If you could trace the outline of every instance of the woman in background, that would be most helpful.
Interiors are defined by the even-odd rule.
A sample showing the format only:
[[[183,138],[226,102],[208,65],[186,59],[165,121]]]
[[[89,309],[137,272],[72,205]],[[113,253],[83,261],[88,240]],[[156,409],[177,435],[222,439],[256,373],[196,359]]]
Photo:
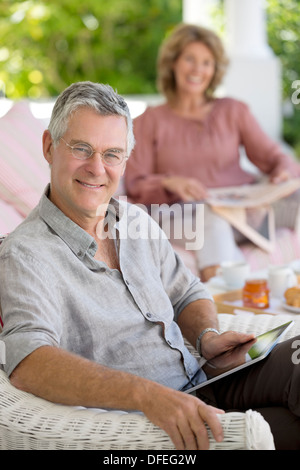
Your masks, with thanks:
[[[248,159],[263,173],[268,174],[272,182],[280,182],[291,177],[300,176],[300,167],[290,157],[283,153],[280,147],[265,134],[245,104],[232,98],[217,98],[213,96],[224,75],[228,62],[221,40],[214,32],[196,25],[180,24],[161,46],[158,59],[158,88],[167,100],[164,104],[146,109],[144,113],[135,119],[134,126],[136,146],[127,164],[125,175],[126,192],[133,202],[147,205],[164,203],[171,205],[178,202],[182,204],[193,201],[204,201],[210,188],[248,184],[255,181],[255,177],[240,167],[240,145],[244,146]],[[205,203],[204,210],[204,246],[196,251],[196,255],[200,277],[204,281],[215,275],[220,263],[227,260],[242,260],[242,254],[236,243],[234,231],[226,221],[217,215]]]

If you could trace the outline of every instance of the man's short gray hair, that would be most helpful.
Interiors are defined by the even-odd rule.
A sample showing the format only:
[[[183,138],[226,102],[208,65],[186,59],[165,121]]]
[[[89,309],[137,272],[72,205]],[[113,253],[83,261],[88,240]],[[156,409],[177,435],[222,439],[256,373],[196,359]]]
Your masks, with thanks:
[[[48,128],[51,134],[54,144],[58,143],[59,139],[63,136],[67,129],[69,117],[79,108],[84,107],[92,108],[98,113],[103,116],[121,116],[125,117],[127,125],[127,154],[130,155],[135,143],[132,120],[128,106],[124,98],[115,92],[111,86],[87,81],[74,83],[64,90],[58,97],[55,103]]]

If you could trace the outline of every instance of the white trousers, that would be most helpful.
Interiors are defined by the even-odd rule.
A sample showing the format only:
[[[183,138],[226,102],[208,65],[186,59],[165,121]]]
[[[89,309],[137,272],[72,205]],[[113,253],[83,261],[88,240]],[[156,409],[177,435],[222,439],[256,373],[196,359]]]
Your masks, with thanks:
[[[238,234],[232,228],[230,224],[211,210],[209,206],[203,203],[180,203],[169,206],[165,205],[155,207],[151,206],[150,213],[153,218],[158,222],[172,243],[181,247],[187,250],[192,250],[195,254],[199,271],[208,266],[219,265],[222,261],[244,260],[241,250],[237,247],[237,240]]]

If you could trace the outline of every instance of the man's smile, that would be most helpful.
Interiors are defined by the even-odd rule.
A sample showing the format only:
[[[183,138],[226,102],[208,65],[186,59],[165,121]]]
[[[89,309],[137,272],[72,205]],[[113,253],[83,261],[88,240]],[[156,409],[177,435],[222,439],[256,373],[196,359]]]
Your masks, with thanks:
[[[85,187],[91,189],[98,189],[104,186],[104,184],[95,184],[89,183],[76,179],[76,182]]]

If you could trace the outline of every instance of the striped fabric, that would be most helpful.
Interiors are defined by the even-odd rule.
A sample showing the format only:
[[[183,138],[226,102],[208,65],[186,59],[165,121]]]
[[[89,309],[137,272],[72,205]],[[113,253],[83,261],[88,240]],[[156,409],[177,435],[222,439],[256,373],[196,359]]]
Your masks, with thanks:
[[[286,228],[281,228],[276,230],[276,242],[275,247],[272,253],[269,253],[259,248],[250,242],[245,243],[240,246],[244,256],[253,271],[264,269],[270,265],[280,265],[289,263],[297,259],[300,259],[300,241],[299,236],[296,231]],[[181,247],[174,245],[174,249],[180,256],[188,268],[198,276],[198,272],[196,264],[196,259],[191,251],[186,251]]]
[[[13,206],[0,199],[0,243],[1,241],[1,234],[5,234],[10,232],[16,228],[16,226],[20,224],[24,218]]]
[[[289,263],[294,260],[300,259],[300,243],[299,236],[296,231],[286,228],[281,228],[276,230],[276,243],[275,248],[272,253],[267,253],[249,242],[241,246],[244,255],[253,270],[258,270],[263,269],[267,266],[272,265],[280,265]]]
[[[1,306],[0,309],[0,333],[3,327],[3,321],[1,315]],[[0,246],[4,238],[3,236],[0,236]]]
[[[15,103],[11,109],[0,120],[0,139],[1,143],[0,160],[0,198],[11,205],[17,211],[25,217],[38,202],[44,188],[49,180],[49,175],[48,164],[44,159],[42,153],[42,134],[44,129],[40,123],[32,114],[28,102],[24,101],[20,101]]]

